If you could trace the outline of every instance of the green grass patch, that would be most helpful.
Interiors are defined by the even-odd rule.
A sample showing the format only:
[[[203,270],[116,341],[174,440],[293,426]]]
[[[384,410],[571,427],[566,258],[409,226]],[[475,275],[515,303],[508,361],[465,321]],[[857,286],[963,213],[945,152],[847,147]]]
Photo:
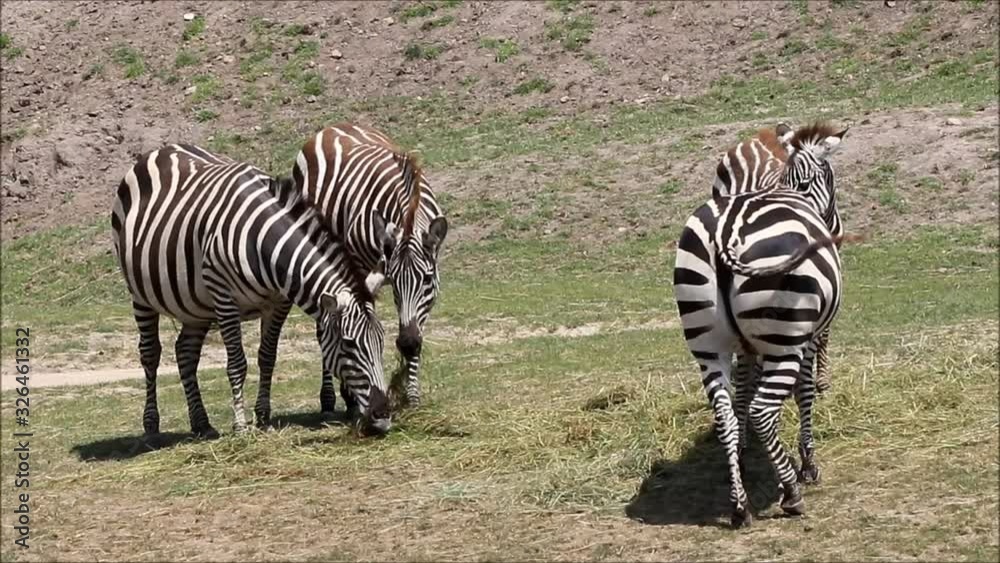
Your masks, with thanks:
[[[489,530],[515,536],[500,548],[509,559],[557,558],[562,545],[579,539],[566,522],[617,528],[604,549],[627,561],[663,548],[663,539],[621,516],[679,523],[673,556],[686,561],[730,557],[822,559],[832,553],[953,559],[972,554],[995,557],[996,447],[998,265],[996,229],[917,229],[906,237],[844,247],[845,297],[831,334],[832,390],[815,405],[815,430],[824,486],[804,491],[811,516],[810,542],[802,543],[802,526],[785,518],[760,518],[769,540],[754,543],[751,554],[724,526],[728,514],[725,459],[711,431],[712,416],[677,322],[668,276],[673,254],[662,249],[672,237],[593,244],[564,241],[493,241],[455,245],[446,257],[445,286],[425,339],[424,406],[397,416],[394,431],[382,440],[358,439],[343,424],[322,425],[317,416],[318,356],[279,356],[272,401],[277,430],[232,436],[229,383],[222,369],[202,369],[198,380],[210,419],[225,435],[218,441],[184,441],[188,423],[183,391],[175,377],[161,377],[158,393],[165,448],[144,449],[141,434],[142,380],[47,390],[45,415],[32,419],[32,427],[47,441],[46,499],[59,506],[60,537],[91,524],[92,506],[78,506],[81,495],[99,498],[102,506],[125,503],[138,513],[168,503],[185,513],[198,509],[208,523],[231,513],[233,502],[251,502],[274,510],[246,512],[245,526],[287,525],[290,540],[327,537],[318,531],[337,526],[337,548],[377,559],[422,559],[425,553],[408,543],[382,548],[363,539],[362,531],[394,525],[404,507],[414,519],[452,518],[459,511],[480,515],[443,534],[428,525],[421,538],[452,547],[455,558],[469,559],[498,548]],[[108,255],[80,255],[83,240],[107,239],[108,225],[24,237],[3,248],[5,318],[33,324],[43,315],[66,326],[68,314],[94,322],[121,315],[119,330],[135,346],[123,282]],[[745,461],[759,510],[778,512],[771,468],[761,452],[752,448]],[[56,340],[56,326],[31,324],[37,343],[49,338],[55,354],[85,347],[87,324]],[[309,321],[295,316],[281,345],[315,344]],[[797,430],[796,410],[787,403],[780,426],[783,445],[794,453]],[[159,558],[176,559],[176,543],[155,533],[143,548]],[[106,523],[123,532],[142,529],[143,522],[111,510]],[[17,470],[11,437],[5,434],[0,457],[4,474]],[[344,514],[337,490],[379,491],[354,496],[355,509]],[[62,540],[57,551],[71,555],[86,546]],[[253,366],[245,394],[252,405],[257,389]],[[130,546],[106,545],[108,557],[126,556]],[[542,531],[547,541],[532,550],[520,548]],[[264,542],[256,553],[263,558],[281,557]],[[580,558],[599,559],[597,546],[581,550]],[[911,517],[932,505],[933,520]],[[50,525],[55,517],[39,512],[39,525]],[[40,558],[57,548],[40,541]],[[314,522],[316,512],[335,519]],[[221,350],[217,337],[206,346]]]
[[[545,22],[545,36],[548,40],[558,42],[565,50],[575,52],[579,51],[589,42],[595,26],[593,18],[586,14],[564,16],[561,20],[553,22]]]
[[[411,3],[399,13],[399,22],[406,23],[411,20],[427,17],[442,9],[449,9],[454,8],[461,4],[461,0],[445,0],[441,1],[423,1]]]
[[[178,52],[173,63],[175,68],[182,68],[196,65],[200,62],[198,56],[190,51],[183,50]]]
[[[540,77],[536,77],[522,82],[516,86],[513,92],[518,95],[525,95],[533,93],[548,93],[556,86],[546,79]]]
[[[112,52],[112,61],[124,68],[124,77],[128,79],[136,78],[144,74],[146,69],[141,53],[136,49],[126,45],[118,45]]]
[[[201,35],[205,31],[206,23],[204,16],[198,15],[186,24],[182,32],[182,40],[186,42],[191,40]]]
[[[220,99],[224,96],[221,83],[214,76],[206,75],[197,75],[192,78],[192,83],[195,87],[195,91],[190,98],[192,102],[197,103],[212,99]]]
[[[64,27],[67,31],[71,31],[77,29],[79,25],[79,20],[75,18],[67,20]]]
[[[446,15],[423,22],[420,27],[421,30],[427,31],[439,28],[444,27],[454,22],[455,18],[451,15]]]
[[[406,60],[434,60],[444,52],[446,46],[439,44],[416,42],[411,42],[405,47],[403,53]]]
[[[501,63],[505,62],[513,56],[520,52],[520,48],[517,42],[512,39],[506,39],[488,38],[481,38],[479,42],[480,47],[494,51],[496,62]]]
[[[196,121],[201,122],[206,122],[211,121],[215,119],[219,116],[218,112],[210,109],[200,109],[196,111],[195,116]]]

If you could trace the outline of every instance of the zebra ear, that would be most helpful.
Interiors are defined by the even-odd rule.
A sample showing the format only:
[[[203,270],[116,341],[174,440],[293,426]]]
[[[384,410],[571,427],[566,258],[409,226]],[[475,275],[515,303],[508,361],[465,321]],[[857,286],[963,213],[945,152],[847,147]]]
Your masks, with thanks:
[[[439,251],[443,243],[448,231],[448,224],[445,216],[439,216],[432,220],[427,231],[424,235],[423,245],[426,249],[436,255]]]
[[[376,239],[381,246],[384,254],[386,258],[390,257],[397,243],[396,237],[398,229],[395,223],[391,222],[387,223],[377,212],[373,217],[372,221],[373,229]]]
[[[794,131],[788,124],[781,122],[776,126],[775,131],[779,143],[788,151],[791,147],[791,140],[794,135]]]
[[[821,143],[823,151],[821,158],[826,158],[838,150],[841,144],[842,140],[848,129],[846,128],[838,133],[825,137]]]
[[[366,278],[365,283],[368,290],[373,296],[377,296],[377,295],[385,280],[385,259],[383,256],[379,261],[375,267]]]
[[[341,292],[335,295],[328,293],[321,294],[320,305],[322,311],[335,317],[339,317],[347,307],[349,297],[345,296],[345,292]]]

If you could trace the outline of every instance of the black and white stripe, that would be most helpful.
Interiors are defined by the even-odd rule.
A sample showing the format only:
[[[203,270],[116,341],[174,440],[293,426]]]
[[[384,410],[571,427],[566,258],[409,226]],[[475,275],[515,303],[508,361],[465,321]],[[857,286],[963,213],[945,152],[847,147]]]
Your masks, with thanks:
[[[732,195],[769,189],[777,185],[789,153],[795,150],[791,145],[794,132],[786,123],[780,123],[773,129],[763,129],[750,139],[739,143],[724,154],[717,166],[712,188],[713,196]],[[823,393],[829,389],[831,382],[828,352],[829,328],[818,337],[815,370],[815,384],[818,393]],[[842,236],[844,231],[837,206],[833,205],[824,217],[831,232],[836,237]],[[824,160],[822,164],[823,174],[822,179],[832,194],[835,179],[832,165]]]
[[[351,124],[339,124],[322,130],[306,142],[297,157],[292,176],[303,195],[325,219],[334,234],[343,237],[348,248],[364,265],[371,267],[381,259],[387,259],[386,275],[392,286],[399,324],[399,332],[396,344],[404,361],[404,369],[393,385],[405,387],[404,400],[414,406],[420,401],[419,376],[423,330],[439,292],[440,282],[438,265],[441,247],[447,234],[448,224],[428,182],[412,155],[399,150],[387,136],[375,129]],[[321,410],[331,412],[335,399],[330,377],[325,374],[321,397]]]
[[[210,424],[201,399],[196,374],[202,346],[209,328],[218,324],[227,352],[227,371],[232,389],[235,431],[246,430],[243,395],[247,366],[242,344],[241,321],[261,318],[260,388],[254,414],[261,425],[270,418],[270,388],[280,331],[293,303],[318,320],[324,361],[342,378],[358,403],[368,430],[387,431],[390,421],[382,363],[384,332],[376,316],[373,295],[383,279],[379,270],[365,276],[341,243],[329,235],[314,212],[302,201],[289,179],[274,180],[248,164],[235,162],[192,145],[170,145],[141,156],[119,185],[111,216],[115,251],[129,291],[140,336],[139,349],[148,387],[142,426],[148,434],[160,431],[156,394],[156,377],[160,356],[158,322],[161,314],[176,318],[183,325],[176,342],[177,362],[186,396],[192,430],[198,435],[218,435]]]
[[[790,513],[803,513],[804,506],[794,466],[777,438],[778,421],[782,402],[798,388],[796,400],[804,418],[811,419],[814,385],[812,369],[816,348],[815,338],[827,328],[838,310],[841,296],[841,268],[836,244],[840,237],[831,234],[826,219],[834,202],[833,185],[823,182],[823,164],[840,143],[844,132],[834,133],[826,126],[813,126],[797,131],[791,141],[794,150],[782,169],[778,185],[768,190],[714,198],[696,210],[685,226],[678,244],[674,276],[674,290],[687,344],[700,366],[703,384],[715,414],[716,430],[729,462],[734,526],[749,524],[751,518],[739,462],[748,419],[767,450],[784,492],[782,507]],[[811,423],[800,428],[800,449],[803,473],[810,474],[815,467]],[[733,351],[743,354],[733,375],[731,358]],[[760,364],[759,377],[749,377],[750,365]],[[735,397],[729,391],[731,381]]]

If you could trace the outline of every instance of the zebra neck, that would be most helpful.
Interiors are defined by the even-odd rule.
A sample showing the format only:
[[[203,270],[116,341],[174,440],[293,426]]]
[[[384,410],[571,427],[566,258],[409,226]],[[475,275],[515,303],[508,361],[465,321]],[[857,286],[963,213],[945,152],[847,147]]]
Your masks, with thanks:
[[[340,291],[349,287],[348,280],[350,274],[343,259],[343,252],[329,246],[325,248],[321,245],[308,245],[300,250],[299,258],[289,269],[290,275],[286,281],[284,293],[288,299],[308,314],[318,319],[321,313],[320,307],[321,297],[325,294],[335,295]]]

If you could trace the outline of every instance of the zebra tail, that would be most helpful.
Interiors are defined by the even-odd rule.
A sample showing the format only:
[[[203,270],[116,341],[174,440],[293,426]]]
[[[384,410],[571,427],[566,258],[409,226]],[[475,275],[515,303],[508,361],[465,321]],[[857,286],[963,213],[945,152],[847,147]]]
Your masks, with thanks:
[[[736,254],[736,250],[731,245],[727,245],[719,255],[723,263],[734,273],[748,277],[763,277],[784,274],[796,268],[803,262],[824,248],[835,245],[839,247],[840,243],[844,238],[843,234],[835,236],[824,237],[814,241],[807,245],[797,248],[789,258],[780,263],[770,266],[757,268],[749,266],[741,262]]]

